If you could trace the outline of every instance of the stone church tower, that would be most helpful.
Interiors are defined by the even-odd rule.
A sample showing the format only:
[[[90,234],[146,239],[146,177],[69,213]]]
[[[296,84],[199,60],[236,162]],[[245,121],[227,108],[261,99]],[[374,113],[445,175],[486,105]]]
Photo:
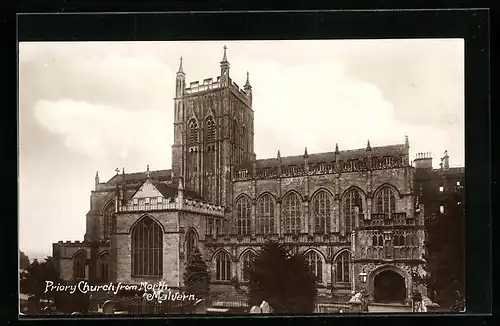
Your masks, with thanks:
[[[211,203],[223,206],[230,204],[229,200],[232,191],[231,180],[233,167],[247,161],[255,159],[254,148],[254,114],[252,108],[252,90],[248,77],[243,90],[230,78],[230,65],[224,48],[224,54],[220,64],[221,72],[215,81],[211,78],[204,79],[201,83],[197,81],[191,83],[186,88],[186,75],[184,71],[182,57],[176,78],[176,92],[174,102],[174,143],[172,147],[172,171],[173,183],[177,184],[178,178],[183,178],[186,189],[198,192],[205,199]]]

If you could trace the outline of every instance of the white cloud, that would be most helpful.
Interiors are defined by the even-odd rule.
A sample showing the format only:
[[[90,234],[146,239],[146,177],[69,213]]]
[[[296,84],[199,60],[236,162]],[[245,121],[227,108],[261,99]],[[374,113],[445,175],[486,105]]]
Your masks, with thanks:
[[[34,115],[39,123],[53,133],[62,135],[66,147],[102,161],[116,156],[125,158],[131,153],[137,156],[130,161],[138,160],[139,157],[149,158],[156,163],[169,161],[170,155],[168,144],[172,143],[172,132],[166,127],[172,119],[165,110],[153,110],[127,111],[118,107],[80,102],[70,100],[50,101],[41,100],[34,106]]]

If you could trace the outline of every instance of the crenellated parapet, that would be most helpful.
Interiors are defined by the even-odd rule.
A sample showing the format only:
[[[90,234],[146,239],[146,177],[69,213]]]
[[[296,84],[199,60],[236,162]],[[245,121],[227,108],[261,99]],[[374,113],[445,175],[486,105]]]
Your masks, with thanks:
[[[235,82],[230,78],[228,78],[228,82],[223,81],[219,75],[214,82],[214,78],[207,78],[202,81],[194,81],[189,83],[189,87],[186,88],[184,95],[187,96],[198,95],[202,95],[202,93],[208,92],[216,90],[220,90],[224,88],[229,87],[238,98],[245,103],[251,108],[251,96]]]

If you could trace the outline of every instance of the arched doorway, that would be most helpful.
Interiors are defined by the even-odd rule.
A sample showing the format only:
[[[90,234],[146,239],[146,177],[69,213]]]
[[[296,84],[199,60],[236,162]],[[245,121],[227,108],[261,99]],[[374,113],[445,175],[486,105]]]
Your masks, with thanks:
[[[406,298],[406,290],[405,281],[403,277],[395,271],[389,270],[385,270],[376,275],[374,279],[374,301],[381,303],[403,303]]]

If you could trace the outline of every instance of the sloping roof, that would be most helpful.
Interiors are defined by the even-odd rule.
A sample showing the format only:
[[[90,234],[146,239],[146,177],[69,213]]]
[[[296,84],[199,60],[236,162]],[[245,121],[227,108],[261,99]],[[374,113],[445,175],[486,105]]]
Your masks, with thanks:
[[[178,190],[178,189],[168,184],[160,182],[157,182],[153,181],[153,183],[162,194],[163,196],[167,198],[171,198],[177,196]],[[190,199],[202,200],[203,198],[196,192],[189,190],[184,189],[183,191],[184,197],[186,197]]]
[[[376,147],[372,147],[372,155],[377,156],[384,156],[399,155],[405,153],[405,144],[398,144],[396,145],[392,145]],[[322,153],[308,154],[308,162],[311,163],[330,162],[335,160],[335,152],[326,152]],[[354,159],[366,157],[366,148],[361,149],[349,150],[339,152],[339,160],[345,160]],[[299,165],[304,163],[304,155],[297,155],[295,156],[291,156],[281,157],[282,165]],[[259,159],[255,161],[257,169],[258,168],[277,166],[279,164],[277,158],[268,158],[266,159]]]
[[[142,182],[146,180],[147,176],[146,172],[136,172],[138,173],[117,174],[107,181],[105,185],[112,185],[130,182]],[[172,170],[158,170],[156,171],[150,171],[150,178],[154,180],[163,181],[167,181],[171,180],[171,174]]]

